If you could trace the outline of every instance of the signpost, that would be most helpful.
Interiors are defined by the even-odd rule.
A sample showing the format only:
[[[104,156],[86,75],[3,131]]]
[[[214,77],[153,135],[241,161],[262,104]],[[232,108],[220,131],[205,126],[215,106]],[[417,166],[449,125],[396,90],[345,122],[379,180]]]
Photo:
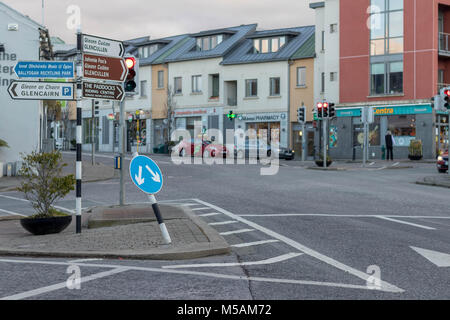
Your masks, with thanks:
[[[75,74],[74,62],[52,61],[19,61],[14,68],[16,75],[20,78],[28,78],[61,79],[70,79],[74,78]]]
[[[153,210],[156,217],[166,244],[171,244],[171,239],[161,215],[156,199],[154,195],[160,191],[163,185],[163,176],[161,171],[157,164],[153,160],[148,157],[139,155],[135,152],[133,159],[131,160],[129,170],[130,176],[134,184],[142,191],[147,194],[152,205]]]
[[[110,81],[114,81],[123,82],[127,75],[128,70],[125,64],[125,60],[122,58],[117,58],[101,56],[89,54],[83,54],[83,78]]]
[[[122,101],[125,95],[121,84],[113,84],[93,82],[83,82],[82,95],[86,98],[90,98],[104,100],[109,100]]]
[[[83,34],[82,37],[82,51],[85,53],[100,54],[98,55],[113,57],[123,57],[125,52],[124,47],[122,42],[120,41]]]
[[[8,92],[13,100],[74,100],[74,83],[58,82],[48,82],[26,81],[12,81],[8,88]]]

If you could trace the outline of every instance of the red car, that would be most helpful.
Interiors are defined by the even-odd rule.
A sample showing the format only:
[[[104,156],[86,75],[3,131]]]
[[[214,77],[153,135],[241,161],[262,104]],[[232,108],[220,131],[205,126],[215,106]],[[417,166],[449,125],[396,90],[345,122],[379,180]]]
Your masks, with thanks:
[[[174,147],[175,152],[177,152],[181,158],[189,155],[197,157],[215,157],[222,156],[223,158],[227,157],[229,153],[227,149],[224,145],[213,143],[212,141],[206,140],[195,139],[191,139],[190,141],[183,140],[178,144]]]
[[[444,173],[448,171],[448,169],[449,155],[448,150],[446,152],[439,156],[438,155],[437,162],[437,168],[440,173]]]

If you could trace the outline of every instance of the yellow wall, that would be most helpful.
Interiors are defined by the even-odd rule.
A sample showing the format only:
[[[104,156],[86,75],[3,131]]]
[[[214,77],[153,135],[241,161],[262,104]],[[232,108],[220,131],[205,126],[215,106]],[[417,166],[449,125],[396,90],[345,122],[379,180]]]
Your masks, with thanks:
[[[152,119],[167,119],[167,96],[168,72],[167,65],[159,64],[161,65],[153,65],[152,68]],[[162,71],[160,70],[164,71],[164,88],[158,88],[158,71]]]
[[[309,122],[313,120],[314,102],[314,61],[313,57],[308,59],[304,59],[294,60],[290,68],[290,116],[291,122],[297,122],[297,109],[302,106],[302,101],[306,109],[306,121]],[[297,67],[306,67],[306,87],[297,87]]]

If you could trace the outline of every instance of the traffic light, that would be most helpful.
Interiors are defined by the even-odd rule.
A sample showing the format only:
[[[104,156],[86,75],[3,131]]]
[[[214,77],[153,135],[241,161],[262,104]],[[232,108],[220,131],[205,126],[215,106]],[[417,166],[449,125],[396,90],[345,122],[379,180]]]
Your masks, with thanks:
[[[301,107],[299,108],[298,109],[298,122],[300,123],[304,123],[305,121],[305,107]]]
[[[323,117],[323,112],[322,114],[323,108],[323,104],[324,103],[321,102],[317,103],[317,118],[320,119]]]
[[[125,81],[124,88],[125,92],[128,93],[134,94],[138,94],[138,90],[137,86],[138,80],[138,64],[136,58],[129,56],[130,57],[125,57],[125,64],[128,70],[128,74]]]
[[[95,116],[96,115],[100,114],[99,113],[99,101],[95,100],[94,105]]]
[[[443,90],[444,96],[444,102],[445,100],[444,106],[447,110],[450,109],[450,89],[445,89]]]
[[[328,112],[329,104],[326,102],[324,102],[323,105],[323,109],[322,114],[323,118],[328,118]]]
[[[228,112],[227,116],[230,121],[234,120],[236,116],[233,111],[229,111],[229,114]]]
[[[336,117],[335,107],[335,103],[329,103],[328,107],[329,111],[328,114],[329,112],[329,117],[332,118]]]

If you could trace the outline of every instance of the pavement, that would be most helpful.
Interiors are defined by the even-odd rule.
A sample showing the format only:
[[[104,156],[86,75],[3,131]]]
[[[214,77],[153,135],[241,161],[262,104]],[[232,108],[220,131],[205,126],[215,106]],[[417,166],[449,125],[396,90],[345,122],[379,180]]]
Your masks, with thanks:
[[[158,224],[149,205],[131,205],[123,207],[113,206],[92,208],[83,214],[83,227],[81,235],[74,233],[75,227],[75,218],[67,229],[61,233],[41,236],[34,236],[25,231],[20,224],[20,218],[0,218],[0,255],[11,256],[55,257],[80,258],[107,258],[172,260],[191,259],[214,255],[220,255],[230,253],[230,248],[227,242],[211,227],[193,214],[187,206],[161,204],[160,209],[172,240],[172,244],[165,244]]]
[[[436,175],[424,177],[416,181],[417,184],[433,186],[446,188],[450,188],[450,175],[448,174],[441,174],[437,176]]]

